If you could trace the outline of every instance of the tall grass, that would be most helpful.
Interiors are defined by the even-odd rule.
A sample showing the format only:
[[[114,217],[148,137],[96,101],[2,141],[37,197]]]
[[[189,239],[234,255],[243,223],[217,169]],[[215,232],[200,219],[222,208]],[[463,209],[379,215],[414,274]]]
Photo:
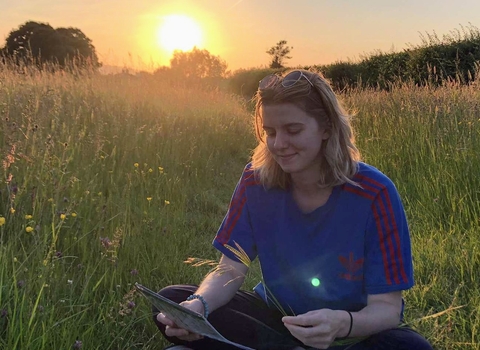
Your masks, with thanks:
[[[139,282],[155,290],[172,283],[199,283],[209,266],[194,268],[182,262],[189,257],[216,259],[217,255],[210,243],[224,215],[235,184],[254,144],[249,113],[242,100],[219,91],[198,87],[173,87],[148,77],[79,75],[33,72],[20,75],[0,69],[0,141],[2,164],[0,215],[6,221],[0,228],[1,241],[0,260],[0,349],[69,349],[82,343],[84,349],[157,349],[165,345],[151,321],[148,304],[133,291],[133,282]],[[347,105],[359,111],[355,120],[360,148],[366,161],[380,168],[395,181],[403,197],[410,221],[415,257],[416,287],[407,293],[407,318],[440,349],[479,349],[480,289],[478,285],[479,255],[479,192],[478,165],[480,93],[472,87],[416,88],[397,87],[389,93],[372,91],[353,91],[344,96]],[[258,278],[258,268],[254,265],[253,272],[247,279],[246,288],[250,288]],[[424,318],[446,310],[441,316]]]
[[[215,257],[209,243],[228,202],[227,191],[231,191],[232,180],[241,170],[238,165],[246,162],[251,141],[249,119],[240,101],[221,92],[170,88],[158,82],[125,77],[74,77],[70,75],[37,73],[18,75],[3,70],[0,80],[2,182],[0,212],[6,223],[0,227],[1,240],[0,271],[0,306],[2,313],[0,328],[0,349],[68,349],[77,341],[82,341],[84,348],[111,349],[158,348],[159,339],[153,339],[156,332],[145,303],[131,291],[136,280],[156,289],[175,282],[198,281],[201,273],[185,266],[182,261],[189,254]]]
[[[395,87],[391,92],[355,91],[346,96],[349,105],[358,111],[355,123],[358,133],[358,144],[366,161],[383,170],[396,184],[405,204],[412,234],[416,286],[413,290],[406,293],[408,319],[440,349],[480,349],[480,289],[479,285],[480,253],[480,178],[478,174],[480,166],[480,92],[475,85],[461,87],[454,84],[448,87],[436,88],[408,86]],[[445,310],[450,311],[439,317],[420,319]]]

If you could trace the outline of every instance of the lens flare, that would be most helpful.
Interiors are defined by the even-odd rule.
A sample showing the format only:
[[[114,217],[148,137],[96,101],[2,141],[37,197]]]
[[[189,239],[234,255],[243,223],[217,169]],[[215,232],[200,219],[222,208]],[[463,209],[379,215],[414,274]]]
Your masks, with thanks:
[[[319,279],[317,278],[312,278],[311,283],[314,287],[317,287],[321,285],[319,284],[321,284]]]

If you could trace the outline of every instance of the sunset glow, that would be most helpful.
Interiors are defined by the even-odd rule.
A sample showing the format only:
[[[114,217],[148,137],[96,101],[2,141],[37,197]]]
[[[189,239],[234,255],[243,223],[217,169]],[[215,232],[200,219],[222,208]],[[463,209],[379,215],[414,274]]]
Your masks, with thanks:
[[[104,71],[109,66],[121,69],[125,66],[149,72],[155,66],[169,66],[174,49],[190,51],[194,45],[220,57],[227,62],[230,70],[268,66],[271,58],[266,52],[280,40],[286,40],[293,48],[288,65],[292,67],[328,64],[339,61],[356,61],[375,52],[399,52],[423,43],[421,37],[434,32],[440,37],[458,29],[462,34],[462,26],[467,27],[469,23],[476,27],[480,26],[480,0],[464,0],[461,6],[450,0],[428,0],[404,2],[387,1],[359,2],[318,1],[306,0],[276,2],[272,0],[260,1],[230,0],[172,0],[158,1],[140,0],[135,2],[122,0],[84,1],[20,0],[7,2],[8,6],[1,7],[2,13],[0,24],[0,49],[5,45],[5,40],[10,33],[28,20],[45,23],[55,28],[78,28],[90,39],[98,54]],[[343,25],[338,25],[340,18]]]
[[[164,18],[158,30],[158,43],[164,51],[171,52],[175,50],[189,51],[195,46],[199,47],[202,43],[202,30],[198,24],[191,18],[183,15],[169,15]]]

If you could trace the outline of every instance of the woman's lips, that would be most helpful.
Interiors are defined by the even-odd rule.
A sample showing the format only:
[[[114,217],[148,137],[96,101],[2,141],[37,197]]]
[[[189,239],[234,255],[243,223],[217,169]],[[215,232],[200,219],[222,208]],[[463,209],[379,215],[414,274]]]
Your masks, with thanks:
[[[278,158],[282,160],[287,161],[293,158],[296,154],[291,154],[289,155],[277,155]]]

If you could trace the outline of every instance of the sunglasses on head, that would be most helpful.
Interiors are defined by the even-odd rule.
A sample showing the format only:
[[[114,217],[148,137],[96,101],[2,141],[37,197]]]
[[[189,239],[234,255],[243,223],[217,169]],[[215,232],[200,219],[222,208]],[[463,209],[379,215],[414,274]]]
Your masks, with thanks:
[[[281,80],[281,85],[286,88],[292,87],[299,81],[300,81],[302,77],[313,87],[314,85],[310,80],[303,72],[299,70],[295,70],[287,74],[285,77],[281,78],[280,76],[273,74],[267,76],[260,81],[259,86],[259,90],[263,90],[271,88],[278,84],[279,80]]]

